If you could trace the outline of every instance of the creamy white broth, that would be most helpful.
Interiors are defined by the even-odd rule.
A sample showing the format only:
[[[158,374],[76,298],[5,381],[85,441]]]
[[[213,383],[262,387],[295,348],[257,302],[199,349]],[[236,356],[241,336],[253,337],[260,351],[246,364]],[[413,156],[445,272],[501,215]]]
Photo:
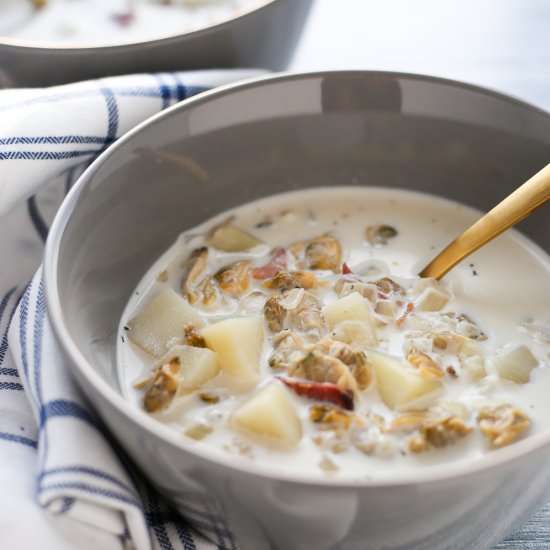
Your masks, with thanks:
[[[285,389],[301,420],[303,435],[295,449],[281,448],[227,424],[228,416],[256,390],[245,391],[224,374],[211,379],[201,390],[221,392],[222,398],[218,404],[204,404],[195,393],[181,398],[167,411],[153,414],[155,418],[181,433],[200,422],[208,424],[214,430],[196,444],[217,447],[221,453],[241,456],[244,460],[267,461],[291,471],[345,478],[383,477],[396,468],[401,471],[443,462],[473,458],[491,450],[491,445],[476,427],[475,412],[486,404],[509,403],[524,412],[532,422],[530,429],[518,437],[549,427],[550,405],[545,395],[550,383],[548,364],[548,340],[544,332],[550,323],[550,260],[542,250],[515,231],[510,231],[474,254],[445,277],[443,287],[454,296],[445,309],[468,315],[488,338],[478,343],[485,355],[487,376],[475,383],[462,374],[456,379],[445,376],[443,398],[458,401],[470,408],[466,423],[474,428],[471,434],[443,448],[433,448],[421,453],[411,453],[405,444],[410,436],[395,438],[387,457],[382,444],[378,454],[367,454],[352,446],[344,452],[333,452],[328,441],[321,447],[312,440],[320,428],[308,418],[312,401]],[[138,285],[122,317],[117,353],[121,389],[131,405],[143,409],[143,391],[133,386],[148,376],[157,360],[132,343],[124,327],[132,317],[167,285],[180,293],[185,263],[192,251],[204,244],[205,234],[232,215],[235,225],[266,243],[244,253],[256,265],[263,265],[271,256],[271,250],[278,246],[286,247],[299,240],[312,238],[329,231],[341,242],[344,251],[343,260],[352,270],[367,266],[381,270],[380,276],[389,275],[399,281],[412,279],[432,256],[481,215],[472,209],[437,197],[401,190],[356,187],[300,191],[267,198],[224,213],[185,233],[151,268]],[[525,385],[499,379],[489,358],[521,344],[528,346],[539,362]],[[355,414],[375,413],[389,421],[397,414],[384,404],[374,385],[361,393],[355,407]],[[404,333],[411,329],[406,320],[401,330],[379,329],[380,349],[403,358]],[[384,223],[395,228],[399,233],[384,246],[372,246],[365,241],[365,227]],[[238,315],[236,302],[224,309],[213,310],[197,304],[197,309],[212,322]],[[262,375],[258,388],[280,373],[267,365],[271,351],[267,337],[260,364]],[[243,257],[242,253],[217,252],[212,271]],[[337,300],[337,295],[329,287],[319,293],[324,304]],[[319,272],[319,278],[335,282],[341,275]],[[260,281],[250,288],[249,293],[259,287]]]
[[[219,22],[236,10],[251,6],[255,0],[173,0],[167,4],[159,0],[47,0],[44,7],[37,9],[31,0],[0,0],[0,36],[26,41],[70,44],[121,44],[161,38],[204,27]]]

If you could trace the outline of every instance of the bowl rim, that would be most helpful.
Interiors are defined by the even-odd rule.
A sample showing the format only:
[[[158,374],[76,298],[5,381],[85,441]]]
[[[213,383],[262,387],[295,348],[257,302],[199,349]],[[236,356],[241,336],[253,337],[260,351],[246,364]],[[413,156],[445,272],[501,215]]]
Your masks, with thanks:
[[[57,286],[57,266],[61,241],[66,227],[81,193],[104,163],[122,147],[136,136],[176,112],[188,110],[225,96],[256,88],[278,83],[316,78],[354,76],[375,77],[391,77],[455,87],[490,97],[545,116],[550,124],[550,112],[517,98],[483,87],[446,78],[403,72],[368,70],[344,70],[340,71],[318,71],[257,76],[252,78],[220,86],[178,103],[146,119],[122,136],[96,159],[81,175],[59,208],[54,220],[46,243],[43,267],[46,307],[54,334],[69,360],[69,368],[74,369],[120,414],[139,429],[149,432],[151,437],[162,439],[165,443],[197,458],[209,462],[211,466],[225,468],[244,475],[263,479],[282,481],[309,487],[360,488],[387,488],[412,486],[449,481],[468,475],[480,474],[492,468],[507,465],[520,458],[550,446],[550,428],[535,433],[509,446],[484,453],[480,456],[414,468],[403,471],[392,469],[373,478],[352,477],[339,479],[295,471],[287,472],[274,468],[271,463],[259,461],[253,463],[240,457],[225,455],[207,444],[187,439],[135,407],[128,405],[128,401],[102,378],[88,362],[71,337],[63,321],[63,312]]]
[[[188,39],[197,38],[202,35],[210,33],[230,25],[234,22],[245,18],[263,9],[278,3],[284,0],[250,0],[248,5],[232,9],[227,15],[215,19],[213,24],[198,25],[182,32],[144,40],[134,40],[126,42],[92,42],[73,43],[12,38],[0,34],[0,48],[9,48],[27,51],[36,50],[40,52],[55,53],[64,53],[93,52],[98,50],[110,53],[114,50],[118,52],[140,46],[152,47],[179,41],[184,38]]]

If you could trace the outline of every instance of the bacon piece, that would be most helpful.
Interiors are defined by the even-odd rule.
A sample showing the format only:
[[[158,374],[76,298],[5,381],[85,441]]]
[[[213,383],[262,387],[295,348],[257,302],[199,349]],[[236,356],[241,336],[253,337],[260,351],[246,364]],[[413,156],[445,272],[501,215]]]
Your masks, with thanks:
[[[348,263],[343,262],[342,267],[342,274],[346,275],[349,274],[353,274],[352,270],[351,269],[347,264]]]
[[[354,395],[352,390],[347,388],[345,390],[336,384],[328,382],[312,382],[300,380],[290,379],[282,377],[276,377],[288,387],[294,391],[298,395],[308,398],[332,403],[346,410],[354,410]]]
[[[396,326],[401,327],[405,321],[408,315],[412,310],[414,306],[414,304],[410,302],[408,302],[405,309],[402,313],[401,315],[397,320],[396,318],[395,324]]]
[[[278,248],[275,253],[272,259],[267,263],[265,265],[253,268],[251,272],[254,279],[265,279],[270,278],[275,276],[278,271],[285,270],[287,266],[286,255],[286,251],[282,248]]]

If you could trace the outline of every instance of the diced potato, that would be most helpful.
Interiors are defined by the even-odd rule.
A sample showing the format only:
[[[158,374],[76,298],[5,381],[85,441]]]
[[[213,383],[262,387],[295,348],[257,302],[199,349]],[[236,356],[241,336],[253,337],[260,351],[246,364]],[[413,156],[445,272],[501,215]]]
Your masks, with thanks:
[[[479,355],[473,355],[465,357],[462,361],[462,367],[470,378],[475,381],[478,381],[486,376],[486,372],[483,358]]]
[[[436,279],[429,277],[431,278],[421,278],[414,282],[411,289],[411,293],[415,296],[419,296],[429,288],[433,288],[437,287],[439,283]]]
[[[300,440],[302,436],[302,426],[293,405],[279,384],[273,381],[261,389],[232,413],[230,421],[235,426],[254,433],[274,438],[290,446],[295,446]]]
[[[205,323],[201,315],[182,297],[171,288],[166,287],[132,319],[127,324],[129,330],[128,335],[131,341],[155,357],[161,357],[173,346],[180,343],[183,339],[183,329],[184,325],[191,323],[198,327],[202,327]]]
[[[194,347],[186,345],[178,345],[171,348],[167,354],[159,361],[159,364],[166,364],[175,358],[179,358],[180,374],[179,394],[188,393],[199,388],[218,373],[219,366],[216,354],[211,350],[206,348]]]
[[[259,239],[240,229],[231,225],[224,225],[217,228],[214,232],[210,241],[210,243],[213,247],[226,252],[237,252],[246,250],[254,247],[262,243]]]
[[[434,288],[428,287],[419,298],[416,304],[416,308],[421,311],[432,312],[439,311],[446,305],[450,298],[448,294]]]
[[[217,353],[217,357],[221,367],[228,375],[244,383],[256,383],[260,376],[260,362],[264,336],[263,329],[263,316],[250,316],[248,317],[239,317],[226,319],[213,324],[203,329],[202,334],[208,347]]]
[[[395,303],[391,300],[380,300],[377,304],[375,310],[377,314],[384,316],[393,318],[396,315],[397,311]]]
[[[425,400],[427,405],[431,396],[435,396],[441,388],[441,384],[438,380],[423,377],[412,368],[408,366],[395,357],[381,353],[368,350],[367,357],[375,370],[378,391],[385,404],[394,410],[405,410],[418,408],[420,402]]]
[[[527,347],[523,345],[512,350],[497,356],[494,361],[494,365],[500,377],[510,381],[522,384],[529,381],[531,370],[538,365],[538,361]]]
[[[322,308],[322,313],[327,323],[331,329],[343,321],[361,321],[369,325],[371,333],[373,337],[373,345],[377,343],[376,334],[376,328],[375,321],[369,301],[361,296],[358,292],[354,292],[332,303],[327,305]]]
[[[336,340],[349,344],[354,344],[363,347],[375,346],[377,343],[376,335],[370,323],[361,321],[349,321],[343,321],[337,324],[332,331],[332,337]]]

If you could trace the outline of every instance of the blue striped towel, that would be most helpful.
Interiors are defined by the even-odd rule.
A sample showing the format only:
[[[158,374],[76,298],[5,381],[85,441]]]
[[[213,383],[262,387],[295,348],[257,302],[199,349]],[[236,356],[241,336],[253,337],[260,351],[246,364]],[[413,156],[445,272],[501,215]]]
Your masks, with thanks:
[[[57,550],[135,548],[189,549],[235,548],[235,544],[221,517],[190,509],[188,518],[179,517],[125,461],[124,456],[111,446],[94,415],[67,374],[66,366],[53,338],[44,307],[42,279],[39,268],[48,227],[62,199],[82,170],[120,135],[150,115],[203,89],[254,75],[249,71],[206,71],[120,77],[40,90],[0,90],[0,461],[0,548],[51,548]],[[550,507],[546,508],[511,538],[496,547],[500,550],[539,549],[550,548]]]
[[[94,415],[69,377],[63,357],[57,348],[45,313],[41,271],[27,284],[40,265],[48,227],[61,201],[77,177],[99,154],[122,134],[146,118],[174,103],[211,87],[259,74],[259,71],[196,71],[192,72],[118,77],[44,89],[0,90],[0,302],[0,543],[0,548],[115,549],[183,548],[187,549],[230,548],[235,545],[230,537],[208,531],[208,524],[195,521],[215,543],[210,542],[167,506],[151,487],[133,471],[118,451],[112,448]]]

